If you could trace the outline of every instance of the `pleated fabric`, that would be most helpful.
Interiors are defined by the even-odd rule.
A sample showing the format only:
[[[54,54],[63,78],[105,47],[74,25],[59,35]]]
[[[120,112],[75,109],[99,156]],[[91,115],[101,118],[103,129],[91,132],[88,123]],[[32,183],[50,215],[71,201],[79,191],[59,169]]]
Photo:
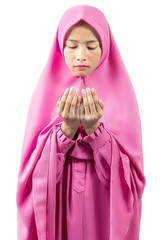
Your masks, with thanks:
[[[67,10],[63,15],[59,23],[49,55],[48,60],[42,72],[31,98],[26,124],[18,176],[16,201],[17,205],[17,234],[18,240],[57,240],[61,239],[73,240],[77,239],[86,240],[94,239],[125,240],[139,240],[142,198],[146,181],[144,173],[141,123],[138,105],[135,92],[107,20],[103,12],[93,6],[85,5],[77,5]],[[83,125],[79,127],[75,141],[68,138],[59,128],[63,120],[57,114],[56,102],[64,92],[66,88],[72,86],[81,89],[86,87],[95,88],[99,99],[103,100],[104,106],[103,115],[100,120],[101,126],[86,137]],[[64,59],[63,50],[65,36],[69,29],[82,19],[91,25],[97,32],[101,40],[102,50],[102,55],[98,66],[91,74],[81,77],[74,75],[67,66]]]

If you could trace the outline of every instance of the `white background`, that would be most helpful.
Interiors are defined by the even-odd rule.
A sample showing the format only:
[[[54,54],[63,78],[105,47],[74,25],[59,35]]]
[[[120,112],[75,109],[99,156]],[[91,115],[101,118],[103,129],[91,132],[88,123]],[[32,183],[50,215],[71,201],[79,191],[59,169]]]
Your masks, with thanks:
[[[147,182],[143,197],[143,203],[141,223],[140,240],[160,239],[160,228],[159,224],[160,208],[160,196],[159,192],[160,176],[160,156],[159,152],[160,146],[160,115],[159,111],[160,99],[160,33],[159,29],[160,19],[160,9],[158,1],[136,0],[132,1],[126,0],[103,0],[96,1],[92,0],[70,1],[63,0],[56,1],[52,0],[17,0],[11,1],[0,1],[0,105],[0,138],[1,142],[0,147],[1,151],[0,184],[0,219],[1,223],[0,238],[5,240],[12,239],[17,239],[16,206],[16,194],[17,180],[23,136],[28,110],[30,99],[47,59],[59,21],[63,13],[70,7],[80,4],[92,5],[100,9],[105,15],[109,23],[124,62],[134,87],[136,93],[140,111],[143,135],[144,162],[145,172]]]

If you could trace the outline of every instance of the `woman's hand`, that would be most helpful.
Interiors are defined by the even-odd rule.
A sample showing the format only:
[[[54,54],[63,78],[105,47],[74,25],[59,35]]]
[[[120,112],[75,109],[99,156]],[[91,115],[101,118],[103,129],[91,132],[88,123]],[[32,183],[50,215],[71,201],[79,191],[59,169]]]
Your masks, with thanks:
[[[88,134],[93,131],[99,126],[99,122],[98,121],[102,116],[103,115],[104,103],[100,100],[98,98],[95,90],[92,87],[92,91],[88,88],[86,88],[87,91],[84,89],[81,90],[83,103],[80,104],[81,112],[80,110],[80,115],[81,123],[85,129],[86,133]]]
[[[76,89],[75,95],[73,97],[74,92],[74,88],[70,88],[72,89],[66,89],[61,99],[60,97],[59,100],[57,102],[57,111],[58,115],[62,118],[65,124],[65,126],[69,127],[74,130],[77,130],[80,124],[79,108],[81,100],[81,96],[78,96],[79,92],[79,89]]]
[[[89,134],[89,133],[94,131],[99,125],[99,124],[98,120],[102,117],[104,105],[102,101],[98,99],[97,95],[95,90],[91,91],[87,88],[86,87],[87,93],[83,88],[82,91],[82,96],[78,96],[79,90],[77,89],[75,94],[73,98],[74,88],[65,91],[62,97],[57,102],[57,112],[59,116],[63,119],[64,123],[62,126],[65,133],[72,138],[74,135],[80,124],[81,123],[85,129],[86,133]],[[79,108],[80,106],[80,110],[79,112]]]

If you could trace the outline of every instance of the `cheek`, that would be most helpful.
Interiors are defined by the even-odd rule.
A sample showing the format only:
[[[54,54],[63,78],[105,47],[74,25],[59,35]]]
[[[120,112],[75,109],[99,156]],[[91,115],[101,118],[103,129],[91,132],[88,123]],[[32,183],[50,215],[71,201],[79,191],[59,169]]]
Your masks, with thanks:
[[[71,54],[67,51],[64,51],[64,55],[65,61],[68,66],[70,66],[72,62],[72,58]]]
[[[101,58],[102,52],[100,48],[97,52],[97,62],[99,63]]]
[[[92,64],[93,62],[93,66],[97,66],[100,61],[101,55],[101,53],[99,52],[95,52],[97,53],[92,54],[91,59],[90,57]]]

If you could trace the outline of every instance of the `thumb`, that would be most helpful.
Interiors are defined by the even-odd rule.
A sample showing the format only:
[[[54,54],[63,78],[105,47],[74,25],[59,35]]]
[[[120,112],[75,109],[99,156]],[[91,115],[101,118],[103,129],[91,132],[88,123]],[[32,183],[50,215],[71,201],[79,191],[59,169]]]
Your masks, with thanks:
[[[61,100],[61,99],[60,97],[56,103],[57,106],[59,106],[59,104]]]
[[[104,107],[104,102],[103,104],[102,100],[100,100],[98,101],[101,108],[103,109]]]

